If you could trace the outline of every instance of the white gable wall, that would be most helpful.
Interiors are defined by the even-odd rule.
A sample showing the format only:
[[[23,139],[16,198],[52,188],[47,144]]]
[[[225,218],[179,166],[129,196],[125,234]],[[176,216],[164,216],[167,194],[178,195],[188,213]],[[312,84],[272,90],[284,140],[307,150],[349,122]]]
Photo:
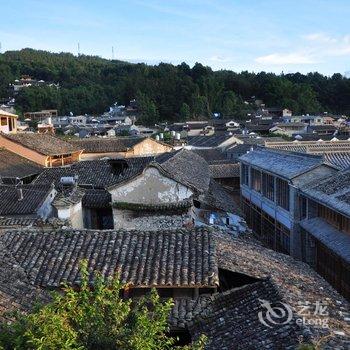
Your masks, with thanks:
[[[157,168],[153,167],[150,167],[146,169],[142,175],[116,188],[109,190],[112,196],[112,202],[118,201],[123,202],[134,203],[155,204],[181,201],[192,196],[193,192],[190,188],[175,181],[161,174]]]

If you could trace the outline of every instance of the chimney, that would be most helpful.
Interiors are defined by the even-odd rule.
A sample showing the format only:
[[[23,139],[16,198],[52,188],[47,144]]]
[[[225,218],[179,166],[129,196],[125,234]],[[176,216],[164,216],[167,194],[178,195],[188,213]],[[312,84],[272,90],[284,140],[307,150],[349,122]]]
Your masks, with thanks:
[[[23,199],[23,189],[21,188],[17,188],[18,201],[22,201]]]

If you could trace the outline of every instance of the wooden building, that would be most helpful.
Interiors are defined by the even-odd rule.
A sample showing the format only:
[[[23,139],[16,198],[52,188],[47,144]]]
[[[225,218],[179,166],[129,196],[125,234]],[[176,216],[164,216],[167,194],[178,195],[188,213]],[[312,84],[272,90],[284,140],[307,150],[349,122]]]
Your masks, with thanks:
[[[0,133],[11,134],[13,134],[17,132],[17,120],[18,116],[14,114],[1,110],[0,111]]]
[[[22,133],[14,134],[6,134],[2,133],[0,136],[0,147],[4,148],[45,167],[53,167],[67,165],[79,161],[81,156],[82,150],[65,141],[51,135],[47,134]]]

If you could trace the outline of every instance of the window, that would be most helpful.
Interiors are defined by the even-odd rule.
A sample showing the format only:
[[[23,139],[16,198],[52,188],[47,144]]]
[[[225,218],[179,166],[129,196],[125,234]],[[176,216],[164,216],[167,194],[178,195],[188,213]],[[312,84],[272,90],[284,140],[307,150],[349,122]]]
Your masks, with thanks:
[[[1,126],[7,126],[7,118],[1,118]]]
[[[289,195],[290,197],[289,190],[289,186],[288,182],[279,178],[277,178],[276,181],[276,189],[277,201],[277,205],[289,211]]]
[[[266,173],[262,173],[262,194],[267,198],[272,201],[274,201],[274,178],[273,176]]]
[[[253,168],[251,170],[251,184],[253,189],[258,192],[261,192],[261,171],[257,170]]]
[[[242,184],[243,184],[247,186],[249,186],[249,167],[245,164],[241,163],[241,174]]]

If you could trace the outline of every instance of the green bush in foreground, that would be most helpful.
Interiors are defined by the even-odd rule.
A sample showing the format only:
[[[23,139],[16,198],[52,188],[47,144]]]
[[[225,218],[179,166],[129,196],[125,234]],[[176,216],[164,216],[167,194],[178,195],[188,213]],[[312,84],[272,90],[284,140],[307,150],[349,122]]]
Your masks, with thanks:
[[[100,350],[161,350],[166,349],[199,350],[204,348],[204,337],[190,346],[179,348],[173,346],[176,340],[166,336],[168,330],[167,319],[173,304],[171,300],[161,301],[156,291],[152,290],[149,296],[140,299],[136,304],[129,299],[122,299],[120,295],[124,287],[118,278],[105,279],[99,275],[95,276],[93,288],[89,286],[89,275],[86,261],[81,266],[82,283],[79,290],[66,286],[63,294],[55,293],[51,303],[39,308],[29,315],[17,316],[17,320],[10,325],[3,325],[0,334],[0,349],[11,349],[66,350],[70,349],[81,350],[89,349]]]

